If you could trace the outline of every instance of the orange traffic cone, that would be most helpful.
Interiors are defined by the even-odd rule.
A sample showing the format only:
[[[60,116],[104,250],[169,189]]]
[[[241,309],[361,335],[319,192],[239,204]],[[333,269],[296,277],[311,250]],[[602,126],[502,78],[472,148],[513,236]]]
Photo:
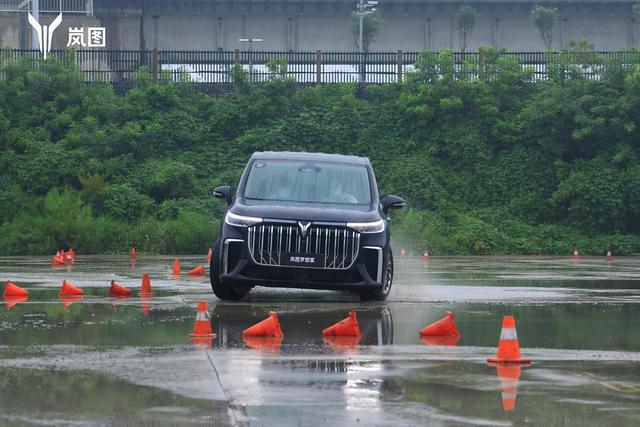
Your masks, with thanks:
[[[446,311],[445,317],[427,326],[420,330],[420,336],[461,336],[456,326],[454,315],[451,311]]]
[[[487,361],[494,364],[531,364],[531,359],[521,359],[518,339],[515,326],[515,321],[513,316],[504,316],[502,325],[502,329],[499,341],[499,345],[497,355],[495,358],[488,358]]]
[[[521,366],[497,366],[497,373],[501,381],[502,389],[502,402],[504,411],[510,412],[514,410],[516,405],[517,387],[521,373]]]
[[[578,260],[580,257],[579,253],[577,248],[575,248],[573,253],[573,257],[571,257],[575,260]]]
[[[460,338],[458,334],[457,336],[421,336],[420,339],[421,342],[429,346],[455,346]]]
[[[137,252],[136,247],[132,247],[130,251],[130,257],[132,258],[136,258],[137,256]]]
[[[75,296],[83,296],[84,292],[79,288],[70,283],[65,279],[63,282],[59,295],[60,297]]]
[[[172,272],[173,275],[177,275],[178,277],[181,273],[180,264],[178,259],[176,258],[174,261]]]
[[[277,313],[274,311],[270,311],[268,318],[248,328],[243,331],[243,337],[260,336],[271,336],[282,337],[283,335],[280,325]]]
[[[323,330],[322,335],[351,336],[360,336],[362,335],[357,318],[357,314],[355,311],[351,311],[348,317],[333,325]]]
[[[132,291],[129,289],[117,283],[113,280],[111,282],[111,287],[109,292],[109,296],[114,297],[129,297],[132,295]]]
[[[193,331],[189,336],[190,338],[205,337],[212,337],[216,336],[212,332],[210,317],[208,310],[208,305],[206,301],[199,301],[197,308],[197,313]]]
[[[208,250],[207,258],[207,262],[209,263],[211,262],[212,254],[212,250],[210,247]]]
[[[147,299],[143,297],[141,305],[143,316],[147,317],[150,313],[151,306]]]
[[[215,339],[215,333],[213,336],[205,337],[189,337],[190,341],[192,342],[196,349],[207,349],[212,347],[214,339]]]
[[[60,255],[56,255],[52,257],[52,262],[51,260],[52,266],[63,266],[66,264],[65,259],[63,256]]]
[[[84,299],[84,295],[71,295],[67,296],[61,296],[60,299],[61,299],[63,304],[63,308],[66,310],[69,306],[76,302],[80,301]]]
[[[188,275],[191,276],[197,276],[204,275],[205,273],[205,269],[203,265],[201,265],[189,271]]]
[[[608,262],[612,262],[613,260],[613,259],[611,251],[612,250],[608,250],[607,254],[605,258],[606,261]]]
[[[423,263],[426,264],[429,262],[429,255],[428,250],[425,249],[425,250],[423,254]]]
[[[141,288],[139,292],[139,296],[145,297],[152,296],[153,294],[151,286],[149,274],[147,273],[143,273],[142,283],[141,284]]]
[[[273,355],[279,354],[281,346],[283,340],[283,336],[243,336],[243,341],[245,345],[256,350],[266,354]]]
[[[3,293],[3,297],[8,296],[28,296],[28,291],[24,289],[10,281],[6,281],[5,288]]]
[[[3,296],[3,298],[6,304],[8,310],[12,309],[14,306],[21,302],[27,301],[28,300],[28,296],[24,295],[20,296],[16,296],[6,295],[8,296]]]
[[[360,342],[362,338],[362,335],[356,336],[344,336],[328,335],[323,337],[324,343],[329,346],[334,350],[342,352],[352,352],[357,350]]]

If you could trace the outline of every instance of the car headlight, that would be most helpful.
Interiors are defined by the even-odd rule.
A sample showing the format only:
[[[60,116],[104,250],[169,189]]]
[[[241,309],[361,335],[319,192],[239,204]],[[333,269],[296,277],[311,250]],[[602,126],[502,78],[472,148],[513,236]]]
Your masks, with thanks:
[[[225,217],[225,222],[228,224],[233,226],[246,227],[262,222],[262,218],[245,216],[235,214],[229,211]]]
[[[351,228],[361,233],[379,233],[385,231],[385,223],[383,219],[373,222],[355,223],[356,222],[351,223],[347,223],[347,227]]]

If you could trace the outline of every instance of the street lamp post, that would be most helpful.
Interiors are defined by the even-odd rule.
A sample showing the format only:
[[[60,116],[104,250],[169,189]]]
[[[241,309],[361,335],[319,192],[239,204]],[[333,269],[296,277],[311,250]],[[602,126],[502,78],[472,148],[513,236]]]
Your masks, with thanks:
[[[248,43],[249,47],[248,49],[249,55],[249,71],[250,81],[253,81],[253,74],[252,51],[252,46],[253,42],[261,42],[264,40],[260,38],[241,38],[237,40],[240,42]]]
[[[378,4],[378,0],[370,0],[366,2],[366,4],[364,0],[359,0],[359,2],[357,5],[357,14],[359,18],[359,40],[358,44],[359,60],[359,76],[358,80],[361,84],[365,80],[363,62],[363,55],[364,51],[363,46],[363,24],[364,16],[377,10],[373,6]],[[371,8],[371,10],[367,10],[367,8]]]

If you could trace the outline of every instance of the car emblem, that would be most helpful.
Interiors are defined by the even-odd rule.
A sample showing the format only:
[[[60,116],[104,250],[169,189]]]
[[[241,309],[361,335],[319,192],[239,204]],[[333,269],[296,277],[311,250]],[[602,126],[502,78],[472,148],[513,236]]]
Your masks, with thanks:
[[[310,226],[311,226],[311,222],[304,223],[300,222],[298,222],[298,226],[300,227],[301,235],[302,239],[305,239],[307,237],[307,233]]]

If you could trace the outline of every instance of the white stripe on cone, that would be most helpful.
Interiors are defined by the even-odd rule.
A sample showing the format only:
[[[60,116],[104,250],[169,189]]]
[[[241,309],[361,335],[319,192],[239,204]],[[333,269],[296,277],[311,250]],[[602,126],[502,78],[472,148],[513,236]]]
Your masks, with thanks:
[[[514,328],[503,328],[501,331],[500,340],[516,340],[518,339],[516,329]]]
[[[196,321],[204,321],[209,320],[209,316],[208,312],[197,312],[196,319]]]

